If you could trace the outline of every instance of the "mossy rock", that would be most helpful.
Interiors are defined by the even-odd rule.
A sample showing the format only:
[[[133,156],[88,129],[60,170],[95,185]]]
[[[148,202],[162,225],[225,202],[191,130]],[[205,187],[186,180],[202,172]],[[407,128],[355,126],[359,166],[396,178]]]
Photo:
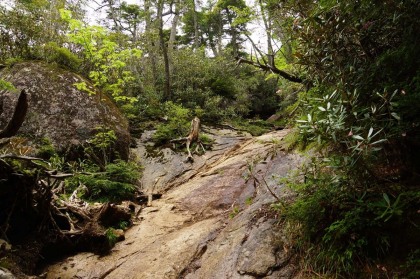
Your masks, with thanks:
[[[50,139],[53,145],[58,151],[77,150],[96,133],[95,128],[99,126],[106,127],[115,131],[117,138],[115,147],[123,160],[128,158],[130,139],[128,128],[128,122],[110,98],[96,90],[87,80],[76,74],[53,65],[37,61],[29,61],[15,64],[0,71],[0,78],[10,82],[19,90],[25,89],[29,98],[29,106],[26,118],[19,132],[19,136],[23,136],[35,142],[44,138]],[[0,127],[4,127],[11,117],[18,95],[14,92],[2,90],[0,94]],[[74,83],[86,82],[88,88],[97,93],[92,95],[77,89]]]

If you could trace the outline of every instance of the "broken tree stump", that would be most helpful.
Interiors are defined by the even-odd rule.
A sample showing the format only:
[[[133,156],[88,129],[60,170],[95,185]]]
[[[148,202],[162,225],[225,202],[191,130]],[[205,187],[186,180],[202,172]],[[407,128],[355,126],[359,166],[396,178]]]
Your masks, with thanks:
[[[172,140],[169,142],[183,142],[185,141],[187,149],[188,154],[187,161],[191,161],[192,162],[194,161],[190,148],[191,144],[195,142],[197,143],[197,146],[195,151],[197,152],[200,144],[204,151],[205,151],[199,139],[200,125],[200,119],[196,116],[191,122],[191,128],[189,133],[187,137]]]

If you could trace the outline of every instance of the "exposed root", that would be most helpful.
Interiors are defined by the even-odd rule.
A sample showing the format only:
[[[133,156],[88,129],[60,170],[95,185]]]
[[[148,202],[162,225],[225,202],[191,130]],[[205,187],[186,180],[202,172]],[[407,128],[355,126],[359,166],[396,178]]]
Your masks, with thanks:
[[[121,221],[130,221],[133,208],[130,204],[123,205],[115,205],[110,203],[90,205],[80,200],[77,196],[77,191],[83,189],[83,184],[74,192],[68,201],[59,197],[63,188],[63,180],[67,175],[45,170],[45,164],[37,165],[42,159],[22,156],[7,156],[0,157],[0,183],[1,187],[0,198],[0,237],[13,246],[17,243],[21,246],[26,245],[30,247],[37,243],[37,250],[31,254],[26,248],[18,249],[12,249],[6,258],[14,258],[16,262],[24,262],[27,267],[20,271],[28,273],[33,272],[37,262],[41,259],[46,259],[83,250],[98,253],[107,253],[112,247],[114,243],[106,236],[107,228],[118,226]],[[3,159],[7,157],[23,161],[37,167],[36,175],[27,174],[16,171]],[[15,273],[21,270],[10,270]],[[0,253],[0,257],[5,255]]]

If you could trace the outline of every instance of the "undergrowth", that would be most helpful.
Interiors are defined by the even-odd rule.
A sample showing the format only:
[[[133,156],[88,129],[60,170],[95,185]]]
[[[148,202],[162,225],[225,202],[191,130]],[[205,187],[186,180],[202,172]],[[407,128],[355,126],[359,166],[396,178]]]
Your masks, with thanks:
[[[137,164],[120,160],[116,160],[115,162],[107,164],[105,167],[105,172],[100,172],[88,174],[78,174],[71,178],[66,180],[66,188],[70,191],[76,190],[80,185],[84,185],[86,188],[81,194],[81,198],[91,201],[99,201],[103,202],[107,201],[111,201],[115,202],[125,200],[131,200],[137,188],[136,185],[137,180],[140,174]]]
[[[141,174],[141,168],[136,161],[126,161],[119,159],[114,149],[116,138],[115,132],[104,127],[97,127],[96,133],[86,144],[82,154],[77,158],[72,160],[68,160],[65,154],[59,154],[55,149],[51,142],[48,138],[44,138],[37,143],[36,154],[47,162],[51,168],[64,173],[72,173],[73,176],[65,180],[64,196],[69,197],[72,193],[77,192],[77,197],[87,201],[98,202],[118,202],[124,200],[131,200],[137,190],[138,180]],[[13,148],[21,153],[23,148],[21,143]]]
[[[420,205],[420,190],[409,187],[402,187],[399,183],[379,184],[373,179],[365,179],[365,185],[360,185],[357,173],[342,173],[332,170],[333,165],[313,159],[311,163],[284,181],[293,190],[298,194],[296,200],[284,208],[274,205],[281,212],[283,217],[294,229],[289,232],[295,236],[294,244],[296,248],[302,255],[304,269],[309,269],[329,276],[351,278],[361,278],[376,272],[383,273],[382,266],[386,263],[395,278],[417,278],[409,275],[413,270],[407,267],[411,264],[404,261],[404,257],[408,259],[418,246],[419,230],[415,223],[419,221],[417,209]],[[401,257],[398,261],[388,263],[389,255]],[[412,256],[411,262],[416,261]]]
[[[293,111],[298,117],[295,131],[285,140],[288,149],[299,149],[310,157],[302,168],[283,182],[297,193],[295,201],[284,207],[275,205],[290,228],[290,236],[295,247],[302,257],[302,269],[312,275],[336,278],[418,278],[419,270],[414,264],[419,262],[420,234],[420,209],[419,161],[420,117],[416,102],[420,95],[419,70],[420,61],[415,50],[419,46],[418,27],[419,1],[389,1],[380,7],[371,1],[327,1],[320,3],[308,1],[298,9],[305,19],[294,23],[292,37],[297,41],[296,54],[304,67],[308,85],[307,90],[299,95]]]

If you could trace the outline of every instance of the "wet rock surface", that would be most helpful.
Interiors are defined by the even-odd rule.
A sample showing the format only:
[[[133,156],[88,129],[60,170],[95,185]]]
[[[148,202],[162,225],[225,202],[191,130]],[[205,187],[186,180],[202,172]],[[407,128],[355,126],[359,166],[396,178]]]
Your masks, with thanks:
[[[83,253],[68,258],[49,267],[47,278],[226,278],[293,278],[296,269],[290,262],[291,255],[276,220],[267,209],[276,199],[268,192],[267,186],[281,198],[286,198],[288,192],[277,181],[300,162],[299,156],[285,153],[281,148],[281,140],[288,131],[278,131],[255,138],[247,138],[230,131],[232,137],[226,141],[225,147],[216,144],[214,150],[208,152],[199,159],[196,155],[193,165],[183,165],[175,171],[163,175],[165,166],[169,168],[175,163],[169,159],[179,156],[179,165],[186,159],[185,154],[172,154],[162,161],[151,164],[155,172],[161,172],[154,178],[152,174],[143,181],[143,189],[163,193],[162,198],[152,202],[152,206],[144,208],[139,214],[136,224],[126,232],[124,241],[117,244],[111,254],[102,257],[89,253]],[[263,185],[254,180],[267,181]],[[162,182],[153,182],[158,176]],[[222,136],[219,143],[224,141]]]

